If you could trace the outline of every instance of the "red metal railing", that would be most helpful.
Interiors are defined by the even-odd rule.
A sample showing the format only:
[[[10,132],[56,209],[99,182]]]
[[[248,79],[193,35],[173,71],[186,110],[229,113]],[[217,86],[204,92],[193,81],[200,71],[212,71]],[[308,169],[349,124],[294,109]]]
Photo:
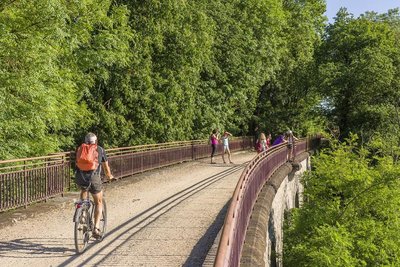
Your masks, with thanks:
[[[0,161],[0,212],[14,208],[25,206],[25,207],[31,203],[47,199],[62,193],[70,189],[70,183],[73,172],[74,152],[69,152],[40,157]],[[205,140],[196,140],[194,141],[188,141],[118,148],[106,150],[109,160],[110,167],[113,174],[116,178],[120,178],[145,171],[181,162],[199,159],[209,156],[211,149]],[[231,138],[230,143],[231,152],[253,147],[251,137]]]
[[[225,266],[234,267],[239,266],[242,248],[251,213],[259,193],[265,183],[279,167],[287,161],[287,148],[285,144],[281,144],[273,147],[267,151],[259,154],[249,163],[243,172],[238,182],[232,197],[231,202],[225,220],[214,266],[219,267]],[[300,140],[295,143],[294,154],[298,155],[303,152],[310,150],[312,145],[316,145],[315,139],[320,138],[316,136],[309,138]]]
[[[26,206],[30,203],[46,199],[57,194],[63,193],[65,188],[69,188],[70,174],[70,166],[69,153],[61,153],[43,157],[28,158],[12,160],[0,161],[0,211],[6,210],[17,207]]]
[[[154,145],[149,145],[123,148],[109,149],[107,152],[111,169],[115,177],[122,177],[161,167],[186,161],[194,160],[206,157],[210,155],[210,145],[206,144],[204,140],[197,140],[193,141],[177,142]],[[251,137],[242,137],[240,138],[233,138],[230,142],[230,147],[231,151],[237,151],[253,147]],[[221,145],[219,149],[223,149]]]

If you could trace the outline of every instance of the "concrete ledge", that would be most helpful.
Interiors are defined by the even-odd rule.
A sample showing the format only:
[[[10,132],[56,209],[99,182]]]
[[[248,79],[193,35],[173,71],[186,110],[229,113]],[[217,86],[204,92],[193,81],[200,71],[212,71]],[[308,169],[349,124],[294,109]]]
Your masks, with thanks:
[[[300,154],[296,156],[296,157],[292,163],[293,170],[291,171],[296,172],[300,170],[302,166],[301,162],[307,159],[310,155],[308,152],[304,152]]]
[[[272,187],[266,184],[263,188],[258,197],[258,200],[255,205],[251,216],[250,223],[247,229],[241,260],[241,266],[261,266],[263,263],[264,254],[266,245],[266,239],[265,222],[268,222],[272,204],[273,200],[275,196],[275,189]]]
[[[269,221],[274,199],[282,183],[289,174],[299,171],[302,166],[302,162],[307,159],[311,154],[307,152],[304,152],[296,156],[294,162],[290,163],[286,163],[276,170],[271,177],[266,183],[258,196],[256,203],[255,203],[247,230],[241,257],[240,262],[240,266],[265,266],[266,264],[264,259],[267,245],[267,234]]]
[[[272,186],[275,190],[275,192],[277,192],[282,182],[288,174],[292,172],[293,168],[292,164],[288,163],[286,163],[282,165],[282,166],[278,168],[267,182],[267,186],[268,185]]]
[[[264,257],[266,247],[268,223],[273,201],[276,193],[285,177],[292,171],[292,165],[288,163],[283,165],[275,172],[264,186],[262,190],[258,196],[257,201],[254,207],[247,230],[241,257],[240,262],[240,266],[265,266]]]
[[[308,152],[302,152],[302,153],[296,156],[294,160],[293,164],[299,164],[306,159],[312,154]]]

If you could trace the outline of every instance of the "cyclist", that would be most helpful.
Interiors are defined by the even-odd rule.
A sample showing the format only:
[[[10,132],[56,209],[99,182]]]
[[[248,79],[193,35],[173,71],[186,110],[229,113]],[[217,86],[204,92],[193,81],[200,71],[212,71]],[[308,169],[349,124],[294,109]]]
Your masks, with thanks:
[[[76,183],[81,189],[80,196],[81,200],[86,199],[88,191],[92,194],[95,204],[94,221],[95,227],[94,225],[93,236],[96,238],[101,238],[101,233],[99,228],[100,218],[103,206],[102,203],[103,194],[101,176],[100,176],[102,167],[103,167],[106,175],[110,180],[114,178],[110,170],[106,153],[104,149],[97,145],[97,136],[93,133],[88,133],[85,137],[85,143],[78,147],[76,151],[76,170],[75,175]]]

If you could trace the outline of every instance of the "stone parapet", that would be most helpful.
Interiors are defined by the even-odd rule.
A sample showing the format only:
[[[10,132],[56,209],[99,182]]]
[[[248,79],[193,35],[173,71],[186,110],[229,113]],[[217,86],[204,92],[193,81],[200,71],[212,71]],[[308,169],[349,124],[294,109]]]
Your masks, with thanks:
[[[300,177],[304,171],[309,169],[309,153],[305,152],[296,157],[295,161],[291,163],[286,163],[276,170],[270,178],[265,184],[258,196],[256,204],[254,206],[247,231],[240,262],[240,266],[282,266],[281,257],[283,243],[283,228],[284,212],[299,205],[302,196],[303,188],[300,182]]]

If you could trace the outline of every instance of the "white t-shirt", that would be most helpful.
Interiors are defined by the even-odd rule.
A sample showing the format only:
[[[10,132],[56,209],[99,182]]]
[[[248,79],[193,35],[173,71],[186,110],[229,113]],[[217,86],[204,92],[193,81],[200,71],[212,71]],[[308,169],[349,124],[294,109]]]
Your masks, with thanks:
[[[229,136],[224,137],[226,136],[222,136],[222,138],[221,138],[223,142],[224,147],[225,146],[229,146],[228,137]]]

